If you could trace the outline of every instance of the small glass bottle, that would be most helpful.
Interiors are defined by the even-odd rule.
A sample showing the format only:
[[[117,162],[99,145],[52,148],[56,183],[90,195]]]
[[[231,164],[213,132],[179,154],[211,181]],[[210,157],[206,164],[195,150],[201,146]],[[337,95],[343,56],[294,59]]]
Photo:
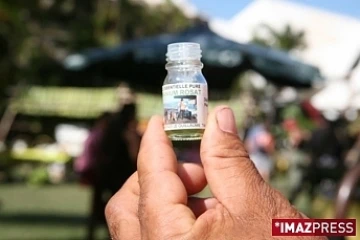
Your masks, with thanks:
[[[188,141],[199,140],[202,138],[206,123],[208,111],[208,92],[207,83],[202,73],[203,65],[201,61],[201,52],[200,45],[196,43],[185,42],[169,44],[167,50],[167,61],[166,68],[168,72],[163,85],[162,89],[164,109],[164,128],[169,138],[173,141]]]

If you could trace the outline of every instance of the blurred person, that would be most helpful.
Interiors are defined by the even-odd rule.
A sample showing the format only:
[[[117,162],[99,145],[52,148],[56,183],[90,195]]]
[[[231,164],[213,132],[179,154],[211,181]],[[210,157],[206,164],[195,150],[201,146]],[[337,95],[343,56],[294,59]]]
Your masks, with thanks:
[[[109,119],[111,116],[111,112],[104,112],[96,121],[89,134],[84,144],[84,149],[81,155],[75,160],[74,164],[74,168],[75,172],[79,177],[80,183],[87,185],[92,185],[95,181],[98,161],[100,161],[101,149],[101,142],[104,138],[105,128],[107,127]]]
[[[124,105],[122,110],[113,114],[109,121],[102,143],[102,148],[104,160],[101,163],[101,171],[105,185],[110,189],[112,193],[116,192],[122,184],[136,169],[136,159],[140,142],[140,136],[137,131],[136,107],[135,103],[129,103]],[[121,172],[119,173],[119,168]]]
[[[99,171],[99,167],[101,163],[104,159],[102,145],[102,141],[104,140],[106,129],[109,123],[111,117],[111,113],[105,112],[98,118],[90,132],[90,133],[84,145],[84,149],[81,155],[76,159],[74,163],[74,167],[75,173],[79,176],[79,180],[81,184],[88,185],[92,187],[92,193],[91,206],[87,229],[87,234],[86,239],[90,240],[94,238],[95,229],[98,222],[101,218],[101,208],[105,206],[105,202],[104,204],[101,197],[101,191],[98,186],[99,186],[101,175]]]
[[[93,219],[104,219],[104,209],[109,196],[110,197],[117,192],[129,176],[136,171],[136,160],[140,142],[140,136],[137,131],[136,106],[134,103],[128,103],[123,106],[122,110],[113,114],[109,120],[101,145],[101,160],[97,166],[97,180],[93,187]],[[93,223],[90,223],[89,229],[93,229]],[[90,236],[88,239],[92,239]]]
[[[314,107],[311,103],[310,100],[305,100],[300,104],[302,112],[303,112],[305,116],[306,116],[313,122],[315,126],[320,127],[326,120],[321,112]]]
[[[344,160],[345,154],[348,148],[348,139],[346,134],[346,130],[344,124],[343,119],[339,119],[335,121],[327,121],[319,127],[313,131],[309,140],[307,148],[310,152],[312,160],[312,166],[313,172],[315,179],[319,180],[322,178],[326,178],[341,179],[346,169]]]
[[[130,99],[121,95],[118,96],[120,101],[120,107],[114,112],[108,115],[103,119],[98,122],[89,137],[88,146],[86,146],[83,156],[89,158],[88,160],[92,165],[87,174],[92,176],[90,183],[93,189],[91,212],[89,221],[87,237],[88,240],[94,239],[94,234],[96,226],[99,221],[105,223],[104,212],[105,206],[109,198],[116,193],[130,175],[136,171],[136,160],[141,137],[137,130],[136,105],[133,101],[135,99],[131,90],[126,90],[123,84],[120,90],[124,93],[129,94]]]
[[[303,141],[303,140],[307,138],[307,134],[301,129],[296,120],[297,119],[285,119],[282,124],[283,129],[286,131],[289,143],[291,147],[296,148],[300,146]]]
[[[304,138],[302,142],[298,144],[300,148],[309,153],[310,157],[310,163],[304,170],[303,176],[298,186],[293,189],[290,195],[289,201],[293,203],[304,188],[309,184],[308,193],[311,201],[315,198],[316,190],[324,180],[330,180],[337,183],[343,176],[346,170],[345,162],[344,160],[346,153],[349,148],[349,139],[346,134],[343,118],[340,118],[334,121],[327,120],[322,114],[320,116],[318,113],[314,114],[315,110],[309,107],[307,108],[311,109],[312,115],[308,116],[316,116],[316,118],[312,118],[315,124],[315,128],[311,132],[308,138]]]
[[[275,149],[274,139],[269,129],[269,124],[265,119],[263,122],[259,121],[258,123],[248,129],[244,142],[247,150],[249,152],[250,158],[254,163],[259,172],[264,179],[264,180],[269,181],[274,168],[275,167],[274,162],[271,156]]]
[[[178,163],[171,143],[163,129],[163,117],[152,117],[142,141],[137,163],[138,171],[132,175],[124,185],[109,202],[106,208],[106,217],[112,239],[116,240],[127,239],[137,240],[146,239],[273,239],[270,226],[273,218],[295,218],[302,219],[307,218],[290,204],[286,198],[264,181],[248,156],[243,144],[238,136],[234,115],[231,109],[225,106],[219,106],[209,115],[207,124],[199,151],[202,165],[191,163]],[[189,196],[203,189],[206,184],[210,186],[214,197],[204,199]],[[309,236],[311,240],[323,240],[327,237]],[[291,239],[303,239],[303,237],[291,237]]]
[[[307,168],[310,162],[310,158],[308,153],[303,150],[301,146],[304,141],[309,138],[308,132],[303,128],[299,124],[297,119],[291,117],[289,118],[285,118],[282,123],[282,127],[286,135],[283,147],[281,151],[284,157],[277,162],[279,168],[283,168],[281,170],[286,170],[287,176],[287,184],[290,189],[295,191],[289,194],[291,195],[298,194],[297,192],[303,186],[304,182],[304,176]]]

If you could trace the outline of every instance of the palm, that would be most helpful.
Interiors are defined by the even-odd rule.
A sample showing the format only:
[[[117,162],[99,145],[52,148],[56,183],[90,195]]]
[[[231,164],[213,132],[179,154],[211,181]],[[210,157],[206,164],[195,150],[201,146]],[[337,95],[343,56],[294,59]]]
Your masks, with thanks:
[[[277,30],[265,24],[260,26],[258,30],[265,30],[268,37],[261,37],[256,33],[252,41],[253,42],[262,45],[273,47],[287,51],[294,49],[302,49],[306,47],[305,36],[305,31],[297,31],[293,29],[290,25],[286,25],[282,30]]]

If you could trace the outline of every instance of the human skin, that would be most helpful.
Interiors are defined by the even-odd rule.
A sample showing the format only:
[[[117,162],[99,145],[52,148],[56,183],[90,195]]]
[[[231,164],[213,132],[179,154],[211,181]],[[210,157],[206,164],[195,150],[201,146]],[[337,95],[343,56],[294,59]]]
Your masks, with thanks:
[[[163,129],[163,121],[161,117],[153,117],[150,121],[147,129],[143,137],[138,158],[138,171],[131,176],[118,193],[114,195],[108,204],[105,211],[111,237],[115,240],[131,239],[158,240],[166,239],[183,240],[227,240],[278,239],[271,236],[271,222],[273,218],[305,218],[302,214],[290,204],[284,196],[265,182],[255,168],[238,136],[233,113],[231,109],[225,106],[219,106],[209,115],[207,124],[201,144],[200,151],[202,165],[191,163],[178,163],[171,143]],[[189,196],[200,191],[208,183],[214,197],[205,199],[190,197]],[[294,240],[305,239],[318,240],[327,238],[317,237],[281,237],[280,239],[289,239]]]

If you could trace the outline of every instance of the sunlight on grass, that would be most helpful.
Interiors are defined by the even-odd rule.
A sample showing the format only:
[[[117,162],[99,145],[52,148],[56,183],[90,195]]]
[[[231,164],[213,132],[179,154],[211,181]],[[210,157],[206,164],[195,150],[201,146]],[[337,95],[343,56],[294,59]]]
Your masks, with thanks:
[[[2,185],[0,188],[0,199],[1,203],[0,212],[0,227],[1,239],[9,240],[14,239],[38,240],[42,239],[51,240],[84,239],[85,233],[86,219],[89,207],[90,194],[89,189],[76,185],[45,186],[43,187],[31,187],[24,185]],[[103,228],[98,230],[99,239],[103,239],[105,232]]]

